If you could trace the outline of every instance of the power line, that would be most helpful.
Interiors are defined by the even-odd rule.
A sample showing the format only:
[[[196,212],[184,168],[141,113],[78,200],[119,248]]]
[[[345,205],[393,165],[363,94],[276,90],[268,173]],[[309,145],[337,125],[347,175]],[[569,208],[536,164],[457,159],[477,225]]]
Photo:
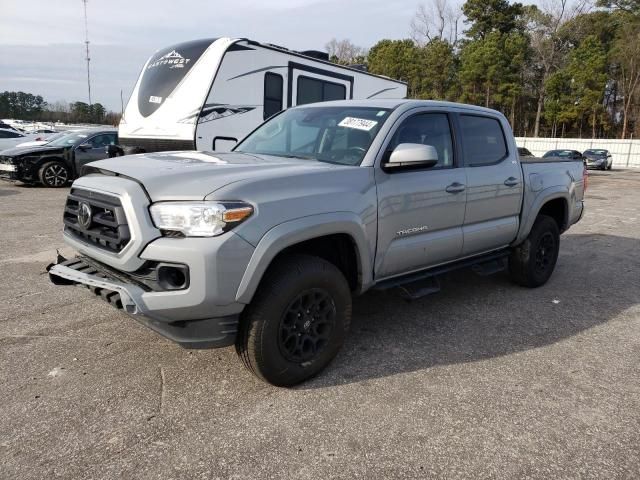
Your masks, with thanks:
[[[82,0],[84,7],[84,13],[85,35],[85,40],[86,58],[85,58],[87,65],[87,75],[88,97],[88,104],[90,105],[92,104],[91,97],[90,71],[90,66],[89,43],[88,29],[87,12],[87,6],[88,0]]]

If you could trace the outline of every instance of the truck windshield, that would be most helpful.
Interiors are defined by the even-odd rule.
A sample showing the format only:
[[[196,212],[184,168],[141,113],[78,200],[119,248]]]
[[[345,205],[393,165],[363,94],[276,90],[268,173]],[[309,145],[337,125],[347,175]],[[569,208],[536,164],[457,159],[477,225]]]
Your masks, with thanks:
[[[326,107],[307,107],[288,110],[268,121],[252,133],[233,150],[239,152],[272,155],[313,160],[344,165],[359,165],[363,159],[378,131],[389,115],[390,109],[363,107],[336,106]]]

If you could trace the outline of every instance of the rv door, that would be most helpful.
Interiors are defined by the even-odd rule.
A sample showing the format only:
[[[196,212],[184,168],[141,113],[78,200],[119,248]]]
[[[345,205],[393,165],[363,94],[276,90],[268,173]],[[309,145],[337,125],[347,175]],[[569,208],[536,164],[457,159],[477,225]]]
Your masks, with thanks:
[[[311,103],[335,100],[341,100],[353,98],[353,84],[354,80],[353,76],[325,69],[290,62],[288,80],[289,80],[287,106],[301,105]]]

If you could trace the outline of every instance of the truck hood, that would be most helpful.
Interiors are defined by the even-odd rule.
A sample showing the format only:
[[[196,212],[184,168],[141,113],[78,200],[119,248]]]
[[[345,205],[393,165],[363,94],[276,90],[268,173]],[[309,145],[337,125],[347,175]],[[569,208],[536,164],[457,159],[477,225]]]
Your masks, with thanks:
[[[208,195],[229,184],[248,180],[255,181],[263,178],[280,177],[314,171],[325,171],[332,168],[341,168],[335,165],[311,160],[285,158],[276,156],[239,153],[217,153],[183,151],[179,152],[163,152],[126,156],[93,162],[87,165],[87,173],[98,171],[105,173],[113,173],[131,178],[142,184],[153,201],[180,200],[202,200]]]

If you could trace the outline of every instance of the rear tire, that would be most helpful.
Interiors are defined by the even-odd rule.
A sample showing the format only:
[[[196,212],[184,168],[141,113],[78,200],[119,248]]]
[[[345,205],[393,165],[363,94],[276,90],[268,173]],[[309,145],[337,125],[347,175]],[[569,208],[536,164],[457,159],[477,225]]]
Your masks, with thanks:
[[[321,258],[297,254],[282,258],[267,271],[251,303],[242,314],[236,345],[236,350],[245,367],[259,378],[276,386],[289,387],[309,379],[325,368],[335,356],[344,342],[351,321],[351,296],[348,282],[338,268]]]
[[[60,188],[66,186],[70,180],[71,175],[69,169],[63,162],[57,161],[52,161],[44,164],[42,166],[39,170],[38,175],[41,184],[50,188]]]
[[[526,240],[512,250],[509,260],[509,269],[511,280],[520,285],[531,288],[535,288],[545,284],[553,273],[559,252],[559,228],[554,219],[545,215],[539,215],[536,219],[532,228]]]

